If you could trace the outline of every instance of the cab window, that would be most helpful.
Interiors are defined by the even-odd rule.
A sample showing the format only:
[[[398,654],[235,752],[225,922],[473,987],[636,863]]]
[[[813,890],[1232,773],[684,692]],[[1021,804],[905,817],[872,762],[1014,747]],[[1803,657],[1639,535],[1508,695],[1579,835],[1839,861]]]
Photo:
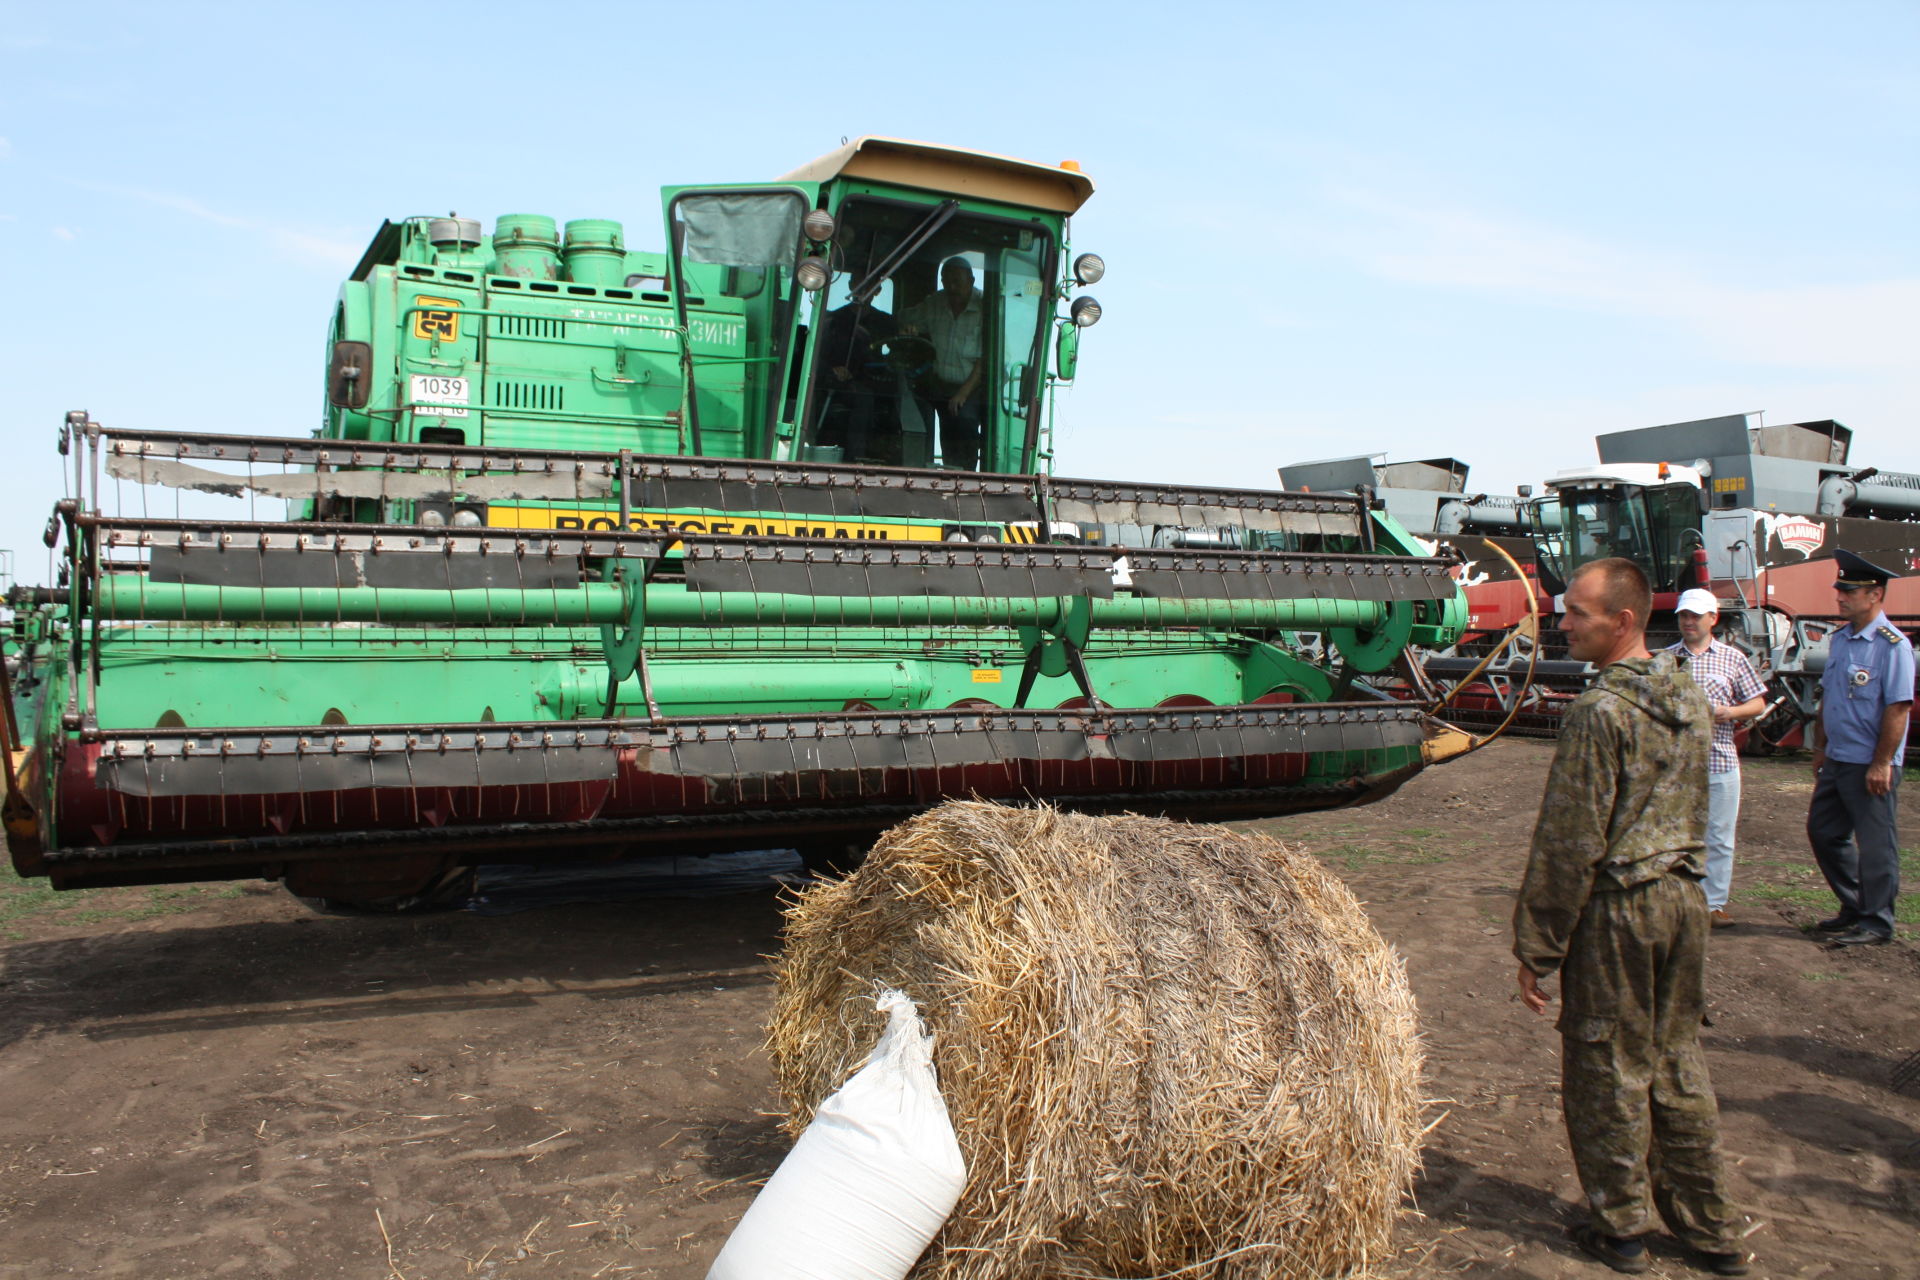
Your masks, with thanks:
[[[833,277],[825,296],[801,432],[802,455],[817,460],[964,470],[1010,470],[1024,467],[1030,416],[1035,411],[1055,243],[1043,225],[958,212],[951,202],[932,205],[856,196],[841,203],[832,253]]]

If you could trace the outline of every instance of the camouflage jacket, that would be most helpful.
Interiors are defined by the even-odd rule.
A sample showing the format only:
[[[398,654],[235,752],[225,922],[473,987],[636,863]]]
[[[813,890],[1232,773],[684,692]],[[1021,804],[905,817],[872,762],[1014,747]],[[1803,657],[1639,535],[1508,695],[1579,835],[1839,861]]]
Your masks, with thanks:
[[[1539,977],[1558,970],[1590,894],[1632,887],[1674,871],[1699,879],[1702,873],[1711,713],[1707,699],[1669,653],[1611,663],[1573,704],[1564,718],[1532,841],[1529,863],[1514,912],[1514,955]]]

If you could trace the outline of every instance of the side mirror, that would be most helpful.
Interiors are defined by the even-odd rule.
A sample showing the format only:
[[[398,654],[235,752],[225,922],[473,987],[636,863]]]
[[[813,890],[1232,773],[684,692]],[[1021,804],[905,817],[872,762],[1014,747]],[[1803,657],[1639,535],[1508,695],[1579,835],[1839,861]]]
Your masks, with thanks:
[[[1060,326],[1056,342],[1055,361],[1057,376],[1063,380],[1072,381],[1076,374],[1080,328],[1068,321]]]
[[[328,378],[328,400],[333,406],[353,410],[364,409],[370,399],[372,351],[370,343],[342,340],[335,343],[329,365]]]

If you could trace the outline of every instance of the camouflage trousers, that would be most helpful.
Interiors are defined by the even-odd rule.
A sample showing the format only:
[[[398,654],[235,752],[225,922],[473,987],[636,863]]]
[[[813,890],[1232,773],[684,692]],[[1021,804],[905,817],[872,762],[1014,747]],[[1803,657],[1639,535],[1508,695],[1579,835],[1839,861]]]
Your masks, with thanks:
[[[1714,1252],[1736,1251],[1741,1218],[1727,1198],[1719,1145],[1717,1105],[1698,1035],[1704,1004],[1704,966],[1708,927],[1704,893],[1696,881],[1671,874],[1626,890],[1592,893],[1573,934],[1562,972],[1563,1105],[1571,1149],[1594,1227],[1614,1237],[1634,1237],[1650,1231],[1654,1208],[1675,1236],[1693,1248]]]

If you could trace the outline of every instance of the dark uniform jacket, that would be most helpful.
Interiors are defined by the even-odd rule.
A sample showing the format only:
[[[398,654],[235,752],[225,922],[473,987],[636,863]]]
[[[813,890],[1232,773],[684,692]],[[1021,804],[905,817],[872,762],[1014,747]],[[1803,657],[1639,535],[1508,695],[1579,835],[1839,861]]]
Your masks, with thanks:
[[[1557,972],[1590,894],[1626,889],[1674,872],[1698,880],[1702,873],[1712,712],[1706,698],[1669,653],[1611,663],[1573,704],[1564,718],[1514,916],[1516,958],[1540,978]]]

